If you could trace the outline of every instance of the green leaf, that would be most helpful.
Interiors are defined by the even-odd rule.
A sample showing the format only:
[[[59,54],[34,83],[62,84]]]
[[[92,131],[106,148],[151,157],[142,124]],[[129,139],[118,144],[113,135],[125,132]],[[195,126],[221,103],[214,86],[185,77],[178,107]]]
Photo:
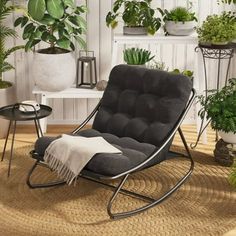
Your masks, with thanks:
[[[64,9],[63,4],[61,0],[47,0],[47,10],[48,12],[53,18],[58,19],[62,18],[64,14]]]
[[[21,24],[23,17],[20,17],[16,19],[14,23],[14,27],[16,27]]]
[[[44,17],[40,20],[40,24],[41,23],[45,25],[51,25],[55,23],[55,19],[51,16],[49,14],[45,14]]]
[[[82,49],[86,49],[87,46],[86,43],[81,37],[77,36],[75,38],[78,43]]]
[[[72,8],[76,7],[74,0],[63,0],[64,5]]]
[[[58,46],[62,48],[67,49],[69,48],[71,43],[70,40],[69,40],[66,38],[62,38],[60,39],[56,41],[58,42],[56,42]]]
[[[29,0],[28,5],[28,11],[31,16],[34,20],[38,21],[42,19],[46,10],[46,7],[45,0]]]

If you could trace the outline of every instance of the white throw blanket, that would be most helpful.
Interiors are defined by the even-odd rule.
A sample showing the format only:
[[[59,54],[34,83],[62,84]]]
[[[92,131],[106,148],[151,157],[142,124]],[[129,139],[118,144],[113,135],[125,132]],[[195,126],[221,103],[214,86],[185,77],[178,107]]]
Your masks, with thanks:
[[[61,138],[57,139],[50,144],[47,148],[45,152],[44,159],[51,169],[57,171],[58,175],[70,185],[74,179],[78,176],[81,171],[93,156],[98,153],[122,153],[121,151],[110,144],[104,139],[101,137],[94,137],[88,138],[80,136],[74,136],[63,134]]]

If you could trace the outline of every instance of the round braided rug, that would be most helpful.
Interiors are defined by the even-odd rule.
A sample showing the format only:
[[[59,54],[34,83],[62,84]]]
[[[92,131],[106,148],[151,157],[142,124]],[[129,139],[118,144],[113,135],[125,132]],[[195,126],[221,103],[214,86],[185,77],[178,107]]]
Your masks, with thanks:
[[[0,236],[37,235],[53,235],[57,236],[78,235],[150,235],[222,235],[226,232],[236,227],[236,193],[228,184],[227,179],[230,169],[216,164],[211,156],[197,152],[192,152],[195,160],[195,168],[193,174],[185,184],[167,200],[153,208],[140,214],[127,218],[115,221],[109,219],[106,210],[107,203],[112,193],[111,191],[99,185],[80,178],[76,186],[66,186],[43,189],[29,189],[25,182],[26,175],[33,162],[28,154],[32,147],[14,149],[14,159],[12,163],[11,176],[7,179],[7,172],[8,160],[4,160],[0,165]],[[154,197],[158,197],[160,192],[166,190],[175,183],[188,167],[190,163],[185,159],[179,158],[166,161],[161,164],[129,177],[126,188],[148,194]],[[114,206],[114,211],[132,209],[144,205],[143,201],[120,195]],[[48,169],[40,167],[33,176],[34,182],[46,181],[55,177]]]

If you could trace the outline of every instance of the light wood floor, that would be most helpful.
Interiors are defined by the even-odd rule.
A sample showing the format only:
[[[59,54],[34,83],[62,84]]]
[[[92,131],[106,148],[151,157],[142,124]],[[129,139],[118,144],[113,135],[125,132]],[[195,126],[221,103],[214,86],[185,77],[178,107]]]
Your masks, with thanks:
[[[29,145],[33,145],[37,137],[35,133],[35,129],[33,125],[19,125],[17,128],[17,134],[16,134],[14,147],[21,147]],[[207,144],[202,144],[201,139],[198,145],[195,149],[197,151],[203,152],[213,156],[213,151],[215,147],[215,132],[210,129],[208,129],[207,134],[207,138],[208,140]],[[46,135],[55,136],[59,134],[72,132],[71,131],[77,126],[71,125],[49,125],[48,127],[48,131]],[[193,125],[183,125],[182,127],[182,131],[183,131],[188,144],[193,143],[196,141],[197,136],[196,127]],[[180,138],[177,134],[174,140],[174,144],[179,145],[177,144],[182,145]],[[224,236],[235,236],[236,234],[236,227],[235,229],[225,234]],[[4,145],[4,139],[0,139],[0,150],[2,150]],[[9,150],[10,149],[10,145],[8,145],[7,150]]]

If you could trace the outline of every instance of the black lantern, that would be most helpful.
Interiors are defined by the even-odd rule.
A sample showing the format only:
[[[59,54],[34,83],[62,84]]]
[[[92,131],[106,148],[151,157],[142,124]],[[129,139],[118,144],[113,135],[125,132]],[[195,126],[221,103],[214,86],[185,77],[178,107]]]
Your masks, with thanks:
[[[77,70],[76,87],[93,88],[96,86],[97,80],[96,58],[94,55],[94,51],[88,51],[82,50],[80,51],[79,52],[79,57],[77,61]],[[89,75],[86,83],[85,80],[85,73]],[[85,70],[85,67],[89,68]],[[85,72],[89,71],[89,73],[87,73]]]

